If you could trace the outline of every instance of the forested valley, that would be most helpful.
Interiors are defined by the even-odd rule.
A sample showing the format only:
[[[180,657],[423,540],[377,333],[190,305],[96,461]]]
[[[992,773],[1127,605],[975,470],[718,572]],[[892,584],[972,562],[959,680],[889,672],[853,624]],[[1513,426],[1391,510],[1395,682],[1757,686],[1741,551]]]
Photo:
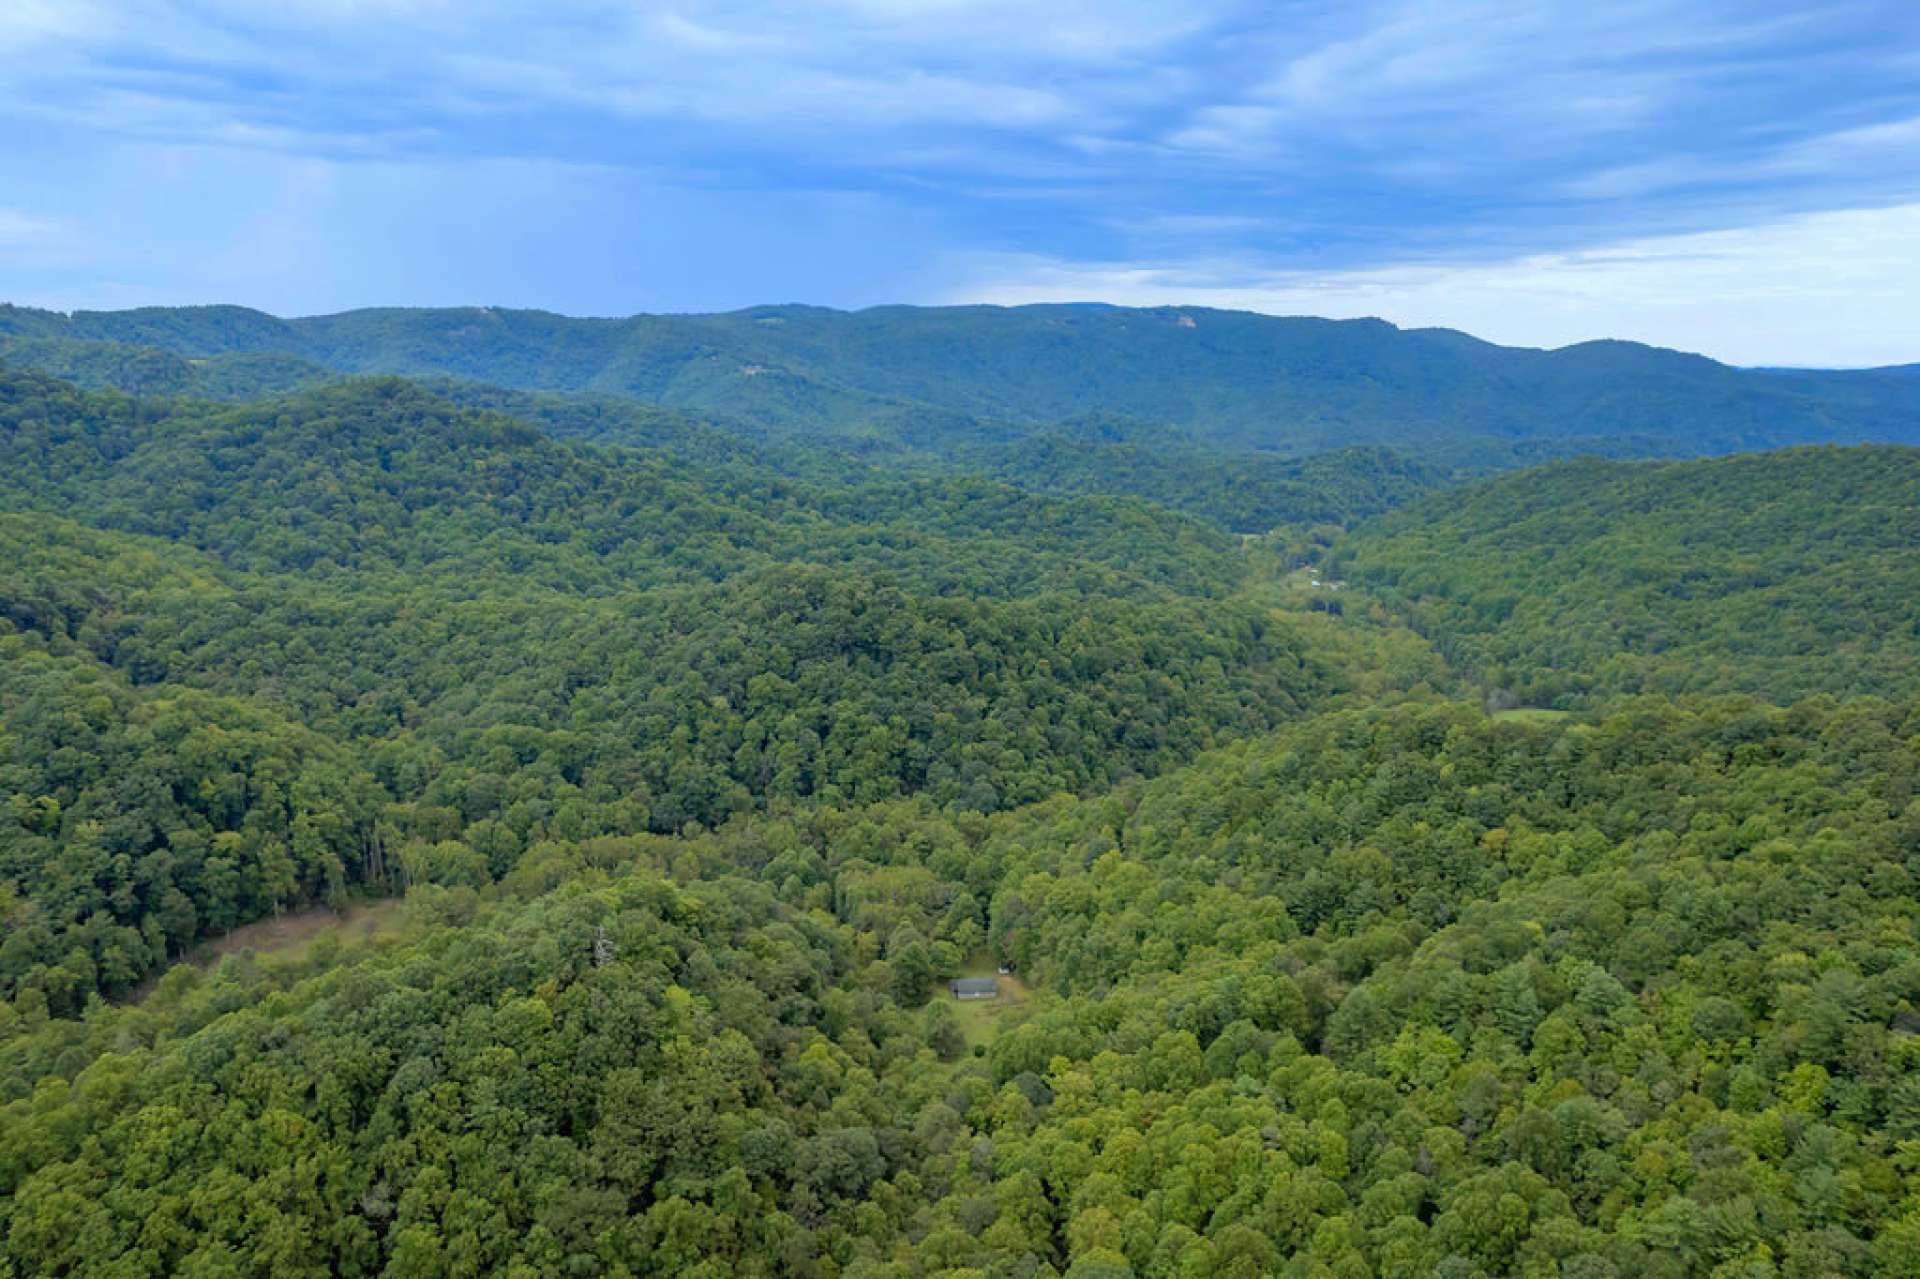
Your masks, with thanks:
[[[0,1275],[800,1275],[822,1279],[1913,1277],[1920,1266],[1920,450],[1902,446],[1888,379],[1756,381],[1629,351],[1534,362],[1431,333],[1288,329],[1330,373],[1267,432],[1254,385],[1163,403],[1149,377],[1013,412],[997,396],[1060,374],[1005,334],[1070,323],[1111,344],[1186,338],[1060,307],[1004,319],[933,311],[901,320],[921,358],[973,321],[993,327],[979,368],[892,359],[868,318],[772,308],[689,327],[378,312],[290,324],[239,311],[0,319]],[[1521,384],[1568,395],[1609,378],[1610,359],[1669,372],[1552,433],[1483,411]],[[1384,430],[1417,380],[1340,389],[1388,356],[1448,382],[1446,440]],[[788,388],[697,380],[714,351],[810,365]],[[1203,369],[1245,370],[1270,331],[1199,313],[1227,337]],[[1684,439],[1654,430],[1664,413],[1738,401],[1723,424]],[[453,367],[433,335],[456,319],[487,339]],[[948,981],[995,980],[997,999],[958,1001]]]

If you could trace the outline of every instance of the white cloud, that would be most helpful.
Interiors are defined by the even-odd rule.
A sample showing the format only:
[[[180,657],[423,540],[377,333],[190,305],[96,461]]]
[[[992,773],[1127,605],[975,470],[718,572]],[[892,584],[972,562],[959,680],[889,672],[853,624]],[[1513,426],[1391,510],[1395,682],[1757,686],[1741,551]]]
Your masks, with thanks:
[[[87,241],[70,223],[0,206],[0,268],[12,276],[31,271],[62,268],[85,261]]]
[[[1234,104],[1209,106],[1196,111],[1187,123],[1166,137],[1167,144],[1177,149],[1231,154],[1253,149],[1270,152],[1279,129],[1286,119],[1286,114],[1271,106]]]
[[[46,242],[60,234],[57,224],[14,210],[0,207],[0,246],[27,246]]]
[[[1108,0],[1052,0],[1041,10],[1027,0],[840,0],[811,10],[797,10],[798,26],[819,32],[842,24],[821,24],[820,11],[837,9],[858,19],[851,32],[858,40],[944,52],[947,57],[990,52],[996,61],[1056,60],[1096,64],[1134,58],[1207,28],[1233,6],[1214,0],[1135,0],[1121,5]],[[775,10],[750,5],[751,20],[764,23]]]
[[[1818,60],[1796,36],[1803,27],[1819,32],[1819,15],[1809,10],[1768,19],[1748,0],[1358,0],[1276,32],[1265,75],[1223,87],[1160,134],[1173,149],[1286,166],[1290,148],[1345,147],[1349,165],[1367,166],[1375,151],[1389,157],[1379,171],[1411,175],[1410,152],[1469,153],[1478,161],[1505,156],[1562,157],[1588,145],[1600,146],[1710,104],[1726,83],[1783,56],[1784,49],[1808,65]],[[1461,164],[1435,160],[1433,172],[1454,174]]]
[[[27,262],[42,264],[62,263],[73,260],[82,248],[82,238],[73,226],[68,223],[0,206],[0,262],[14,263]]]
[[[109,24],[98,6],[85,0],[10,0],[4,5],[0,5],[0,51],[12,51],[56,41],[98,36]]]
[[[1825,6],[1731,0],[1290,0],[828,0],[808,5],[716,0],[0,0],[1,199],[87,227],[90,245],[136,245],[149,259],[182,263],[179,237],[253,193],[184,183],[126,200],[123,149],[228,154],[238,174],[254,159],[416,167],[507,160],[597,166],[694,197],[704,217],[730,199],[749,213],[796,189],[869,193],[898,214],[895,243],[863,230],[838,275],[857,282],[924,261],[929,244],[1029,252],[996,278],[1026,287],[1244,290],[1354,305],[1382,294],[1446,318],[1437,290],[1506,299],[1515,275],[1615,279],[1623,268],[1580,257],[1519,258],[1539,246],[1773,222],[1796,210],[1920,200],[1920,146],[1907,93],[1920,12],[1898,0],[1830,0]],[[1577,302],[1529,303],[1553,335],[1583,329]],[[1440,243],[1489,259],[1469,272],[1414,260]],[[733,245],[713,251],[710,273],[730,278],[744,270]],[[1147,271],[1071,264],[1097,258],[1165,260]],[[1355,269],[1309,277],[1283,251]],[[737,288],[781,289],[762,269]],[[1502,331],[1502,299],[1482,327]],[[1244,254],[1214,270],[1198,258]]]
[[[1831,131],[1742,156],[1722,159],[1700,154],[1676,154],[1651,161],[1603,169],[1562,183],[1560,191],[1574,197],[1603,199],[1634,198],[1670,191],[1842,175],[1870,176],[1877,173],[1905,186],[1920,159],[1920,116]]]
[[[1167,214],[1113,220],[1113,225],[1136,234],[1174,237],[1227,235],[1270,228],[1275,223],[1272,219],[1241,215]]]
[[[1070,122],[1098,131],[1104,102],[1138,99],[1163,79],[1154,54],[1217,19],[1218,4],[1151,2],[1111,6],[1092,0],[1063,0],[1039,20],[1026,0],[845,0],[808,7],[730,0],[642,5],[616,0],[557,5],[536,0],[296,0],[264,7],[252,0],[0,0],[0,49],[33,47],[36,57],[0,88],[0,111],[51,113],[105,130],[129,128],[183,142],[221,142],[220,124],[196,124],[196,114],[246,125],[288,124],[273,114],[305,116],[287,139],[319,135],[370,109],[415,119],[438,109],[466,117],[553,108],[588,116],[650,118],[678,126],[701,122],[795,131],[824,127],[875,135],[926,124],[1052,131]],[[154,120],[111,100],[128,91],[176,98],[175,109]]]
[[[977,282],[958,291],[951,301],[1001,303],[1096,301],[1135,305],[1187,305],[1348,318],[1374,315],[1409,327],[1452,326],[1501,343],[1548,347],[1604,337],[1623,337],[1702,353],[1734,363],[1858,366],[1920,361],[1920,252],[1920,203],[1887,208],[1831,211],[1746,228],[1634,240],[1593,249],[1471,264],[1428,263],[1316,273],[1281,270],[1249,273],[1235,263],[1210,261],[1145,264],[1078,263],[1016,257],[975,263]]]

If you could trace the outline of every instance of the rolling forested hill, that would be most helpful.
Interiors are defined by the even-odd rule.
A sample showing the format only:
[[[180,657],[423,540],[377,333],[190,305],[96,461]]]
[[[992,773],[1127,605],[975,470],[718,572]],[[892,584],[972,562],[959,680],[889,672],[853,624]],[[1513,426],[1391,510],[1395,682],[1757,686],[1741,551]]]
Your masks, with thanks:
[[[1920,450],[1881,445],[1656,463],[1577,459],[1483,481],[1368,442],[1503,438],[1506,464],[1603,436],[1611,452],[1695,452],[1778,438],[1900,438],[1899,376],[1747,373],[1635,347],[1511,353],[1458,336],[1216,315],[1053,308],[577,321],[518,313],[374,312],[296,323],[220,308],[65,317],[9,311],[10,347],[106,389],[0,368],[0,1275],[802,1275],[808,1279],[1291,1278],[1906,1279],[1920,1255]],[[708,419],[709,403],[761,382],[737,414],[783,415],[779,431]],[[944,991],[962,973],[999,982],[997,1000],[960,1004]],[[1290,395],[1285,442],[1248,406]],[[336,376],[388,365],[433,379]]]
[[[1594,723],[1534,727],[1441,707],[1341,714],[1108,799],[972,820],[917,801],[689,838],[553,842],[487,894],[421,883],[400,933],[367,949],[176,971],[143,1005],[57,1021],[20,999],[6,1044],[6,1251],[25,1268],[241,1273],[1076,1274],[1709,1275],[1733,1258],[1780,1258],[1779,1273],[1898,1276],[1920,1261],[1920,1205],[1908,1151],[1920,1124],[1915,1025],[1914,720],[1888,705],[1784,712],[1739,701],[1633,705]],[[1047,992],[1021,1023],[977,1047],[929,982],[985,936]]]
[[[535,424],[558,438],[647,447],[696,465],[741,462],[832,485],[852,478],[982,476],[1037,492],[1134,496],[1211,520],[1233,531],[1261,533],[1283,524],[1343,524],[1396,506],[1454,479],[1452,471],[1380,448],[1343,448],[1300,457],[1221,449],[1207,444],[1190,430],[1099,413],[1047,424],[1015,437],[966,440],[861,438],[817,433],[776,443],[737,424],[719,425],[617,396],[522,392],[453,378],[426,382],[434,393],[460,405],[496,410]]]
[[[1878,448],[1792,450],[1732,458],[1666,463],[1567,462],[1440,495],[1376,521],[1342,546],[1335,569],[1404,602],[1414,620],[1460,666],[1529,703],[1574,705],[1619,692],[1747,691],[1778,702],[1818,693],[1920,693],[1920,449]]]
[[[1247,598],[1255,556],[1211,526],[1128,499],[1041,497],[981,480],[814,488],[741,465],[693,475],[650,454],[562,444],[513,419],[463,410],[407,383],[377,379],[235,408],[183,405],[146,417],[127,399],[19,374],[0,382],[0,615],[6,622],[4,784],[26,817],[0,841],[0,871],[29,909],[0,952],[0,983],[57,989],[56,1009],[71,1012],[92,988],[121,991],[202,933],[392,874],[382,849],[486,826],[492,876],[556,828],[579,836],[713,824],[770,804],[866,802],[911,792],[985,812],[1160,770],[1228,737],[1269,728],[1356,682],[1338,642]],[[254,748],[281,750],[276,725],[323,735],[262,792]],[[305,807],[291,797],[311,752],[327,761]],[[171,747],[202,738],[214,744],[189,767]],[[162,937],[148,928],[168,900],[180,924]]]
[[[1737,370],[1703,358],[1622,342],[1595,342],[1553,351],[1498,347],[1449,330],[1401,330],[1378,320],[1340,322],[1191,309],[1038,306],[875,309],[850,313],[810,307],[763,307],[729,314],[588,319],[488,308],[359,311],[289,321],[232,306],[64,314],[0,307],[0,358],[127,389],[208,395],[293,389],[324,371],[460,377],[525,390],[603,393],[754,424],[765,434],[846,433],[949,444],[1004,437],[1029,425],[1103,412],[1189,429],[1209,447],[1296,453],[1355,445],[1383,445],[1449,464],[1505,465],[1574,453],[1680,457],[1813,442],[1920,441],[1920,385],[1893,372],[1827,373]]]

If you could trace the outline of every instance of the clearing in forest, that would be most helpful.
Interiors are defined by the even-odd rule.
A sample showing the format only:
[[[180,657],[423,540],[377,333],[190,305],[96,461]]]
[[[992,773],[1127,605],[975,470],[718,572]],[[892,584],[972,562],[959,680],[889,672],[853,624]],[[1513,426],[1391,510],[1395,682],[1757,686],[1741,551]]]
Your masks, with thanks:
[[[223,957],[249,950],[261,955],[285,956],[303,950],[329,929],[337,929],[341,942],[363,941],[397,924],[404,899],[396,897],[353,902],[340,912],[322,904],[240,926],[219,937],[206,939],[175,961],[175,966],[186,964],[203,969],[213,969]],[[134,988],[121,1003],[136,1003],[148,996],[165,973],[164,969]]]
[[[1520,707],[1491,712],[1490,718],[1496,722],[1516,722],[1532,724],[1542,724],[1555,722],[1569,717],[1571,712],[1557,709],[1530,707]]]
[[[934,997],[946,1001],[951,1010],[969,1049],[990,1044],[1003,1027],[1006,1015],[1026,1004],[1032,996],[1031,990],[1016,974],[999,971],[998,961],[989,954],[978,953],[969,958],[953,976],[964,978],[991,978],[997,982],[999,990],[997,997],[991,999],[957,1000],[948,992],[947,977],[938,983]]]

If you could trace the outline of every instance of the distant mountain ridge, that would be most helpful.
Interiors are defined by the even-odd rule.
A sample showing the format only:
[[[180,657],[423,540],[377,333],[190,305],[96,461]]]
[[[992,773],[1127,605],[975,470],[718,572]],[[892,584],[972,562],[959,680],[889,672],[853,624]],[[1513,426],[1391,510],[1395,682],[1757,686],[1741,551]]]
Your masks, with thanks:
[[[0,305],[0,359],[105,385],[202,394],[247,394],[305,385],[332,372],[464,377],[521,390],[608,394],[749,423],[769,431],[897,437],[925,444],[1025,435],[1034,425],[1098,412],[1179,426],[1210,447],[1300,453],[1353,445],[1382,445],[1451,464],[1502,465],[1571,453],[1686,456],[1822,442],[1920,442],[1920,379],[1906,371],[1740,370],[1696,355],[1609,339],[1549,351],[1499,346],[1453,330],[1401,329],[1382,320],[1330,320],[1187,308],[1044,306],[880,307],[854,312],[807,306],[765,306],[721,314],[581,318],[500,308],[372,309],[288,320],[231,305],[62,314]],[[130,349],[149,353],[130,375]]]

